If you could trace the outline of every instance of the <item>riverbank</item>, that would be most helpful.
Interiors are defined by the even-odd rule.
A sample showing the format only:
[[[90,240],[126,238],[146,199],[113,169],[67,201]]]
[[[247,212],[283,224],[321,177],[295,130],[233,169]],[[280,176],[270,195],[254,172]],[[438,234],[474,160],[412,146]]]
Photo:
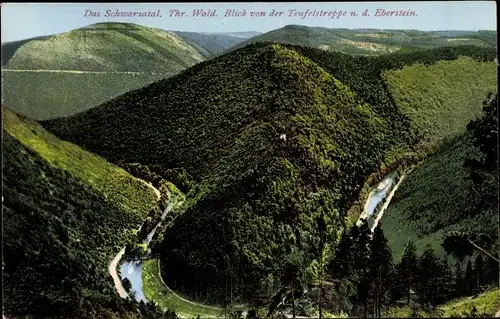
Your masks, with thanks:
[[[395,193],[401,184],[404,179],[407,173],[403,173],[396,185],[393,187],[380,211],[378,213],[373,224],[370,229],[372,233],[373,232],[377,226],[379,222],[383,216],[385,211],[389,205]]]
[[[199,316],[203,318],[218,318],[223,317],[225,311],[221,308],[207,306],[190,301],[179,296],[171,290],[164,283],[160,274],[159,261],[154,259],[143,262],[142,277],[144,294],[147,300],[153,301],[159,305],[163,309],[169,309],[174,310],[177,315],[182,318],[191,318]]]
[[[378,213],[376,209],[381,202],[386,198],[388,191],[392,190],[392,186],[396,174],[394,171],[387,174],[379,183],[372,187],[365,202],[363,206],[363,210],[358,219],[356,223],[357,226],[361,225],[363,218],[368,220],[374,216],[372,215]]]
[[[108,267],[108,271],[113,280],[115,288],[121,298],[125,298],[130,299],[129,295],[126,290],[123,286],[121,279],[117,272],[117,268],[120,261],[123,257],[127,247],[123,247],[113,259],[110,263]],[[139,181],[152,189],[156,195],[158,200],[157,205],[161,200],[161,195],[160,191],[151,184],[141,179],[137,178]],[[144,221],[139,228],[138,231],[139,233],[142,228],[144,223]],[[153,231],[153,233],[156,229],[156,226]]]
[[[174,310],[179,317],[184,318],[189,318],[198,316],[209,318],[218,318],[224,315],[224,309],[200,304],[190,301],[179,296],[171,290],[168,287],[163,281],[160,274],[159,261],[154,259],[150,260],[132,260],[125,255],[126,247],[123,247],[109,265],[109,272],[113,279],[117,291],[121,298],[130,298],[131,296],[138,302],[155,302],[160,307],[165,310]],[[157,230],[165,219],[167,214],[176,206],[183,204],[175,195],[183,194],[173,186],[173,193],[168,189],[168,196],[171,200],[164,211],[155,227],[147,234],[142,243],[146,250]],[[152,189],[158,197],[158,201],[161,202],[161,193],[152,184],[140,179],[139,180]],[[122,282],[125,278],[129,280],[131,284],[130,292],[127,292],[123,286]],[[120,267],[120,275],[118,275],[117,268]]]

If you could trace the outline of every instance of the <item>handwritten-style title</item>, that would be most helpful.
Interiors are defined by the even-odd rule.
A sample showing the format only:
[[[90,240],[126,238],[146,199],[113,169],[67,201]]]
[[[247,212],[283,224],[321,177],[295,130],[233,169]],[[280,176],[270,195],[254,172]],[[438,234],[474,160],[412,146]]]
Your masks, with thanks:
[[[160,10],[148,11],[122,11],[118,9],[108,9],[104,11],[95,11],[88,9],[84,12],[84,17],[107,17],[111,18],[136,17],[142,17],[157,18],[161,17],[182,18],[190,17],[207,18],[221,17],[226,18],[255,17],[255,18],[264,17],[291,17],[303,19],[310,17],[317,17],[335,19],[339,19],[345,17],[365,17],[369,16],[382,17],[408,17],[417,16],[416,12],[412,10],[388,10],[381,8],[370,10],[366,9],[359,11],[312,9],[301,10],[293,9],[288,9],[284,11],[273,9],[266,11],[262,10],[230,9],[221,10],[211,9],[195,9],[190,12],[182,11],[178,9],[171,9],[164,13]]]

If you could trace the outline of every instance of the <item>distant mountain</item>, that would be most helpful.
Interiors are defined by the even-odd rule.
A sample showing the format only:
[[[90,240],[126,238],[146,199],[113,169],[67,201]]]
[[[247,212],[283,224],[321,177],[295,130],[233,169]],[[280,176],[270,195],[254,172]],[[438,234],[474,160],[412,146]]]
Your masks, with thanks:
[[[134,237],[132,229],[137,229],[150,210],[157,206],[157,198],[153,191],[124,170],[77,146],[60,140],[46,131],[35,121],[19,116],[2,106],[2,231],[2,260],[5,265],[3,272],[3,311],[7,318],[41,317],[46,318],[103,318],[112,315],[117,318],[137,318],[137,306],[118,297],[108,270],[108,264],[126,242]]]
[[[15,111],[38,120],[67,116],[84,111],[129,91],[144,86],[161,79],[171,76],[170,73],[137,72],[137,73],[96,72],[74,71],[34,71],[26,70],[20,71],[2,70],[2,103],[9,106]]]
[[[466,124],[481,112],[481,103],[487,91],[497,88],[495,49],[469,46],[439,48],[430,50],[383,55],[375,57],[355,56],[313,48],[273,43],[255,43],[196,65],[172,77],[123,95],[100,106],[70,117],[42,122],[43,126],[58,136],[96,153],[114,163],[134,163],[186,170],[194,186],[189,190],[183,211],[166,233],[159,253],[165,281],[174,289],[181,289],[186,296],[200,296],[220,304],[228,294],[221,282],[231,281],[231,292],[247,301],[257,294],[266,301],[272,298],[270,291],[281,284],[279,273],[292,258],[304,273],[317,255],[316,244],[318,239],[317,220],[322,215],[328,226],[324,233],[334,247],[340,233],[359,217],[359,212],[351,209],[358,200],[369,177],[419,160],[445,140],[465,130]]]
[[[321,27],[311,27],[299,25],[289,25],[251,38],[234,46],[231,50],[242,47],[250,43],[261,42],[278,42],[312,47],[332,51],[338,51],[351,54],[376,55],[399,51],[408,51],[458,45],[473,45],[496,48],[496,31],[438,31],[428,32],[413,30],[388,30],[366,29],[333,29]]]
[[[242,31],[240,32],[234,32],[220,33],[218,34],[228,35],[236,37],[245,38],[250,38],[262,34],[262,32],[251,31],[245,32],[246,31]]]
[[[98,23],[86,27],[55,35],[2,44],[2,102],[21,114],[26,115],[38,120],[70,115],[80,112],[104,102],[126,92],[172,75],[203,60],[209,56],[204,48],[192,45],[174,33],[129,23]],[[211,49],[208,39],[204,45]]]
[[[210,58],[220,54],[226,50],[243,41],[249,37],[239,36],[234,36],[229,34],[205,33],[188,32],[178,31],[170,31],[177,35],[192,46],[202,53],[205,58]]]
[[[2,62],[2,68],[26,70],[40,69],[45,70],[107,71],[143,72],[148,71],[175,73],[199,62],[205,60],[199,51],[188,44],[181,38],[170,32],[155,28],[145,27],[130,23],[112,23],[98,23],[53,36],[31,39],[21,43],[17,43],[18,48],[8,60]],[[2,46],[10,47],[15,46],[8,43]]]
[[[7,64],[9,60],[13,57],[17,50],[23,45],[32,41],[43,40],[51,36],[40,36],[22,40],[3,43],[2,42],[1,49],[1,63],[2,67]]]

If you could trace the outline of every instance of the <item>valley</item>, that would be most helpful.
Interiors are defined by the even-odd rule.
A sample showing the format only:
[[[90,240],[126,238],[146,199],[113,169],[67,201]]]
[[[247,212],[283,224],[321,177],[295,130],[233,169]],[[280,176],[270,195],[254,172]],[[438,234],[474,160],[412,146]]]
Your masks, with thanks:
[[[130,23],[99,23],[60,34],[1,45],[9,53],[2,58],[2,181],[4,236],[4,314],[10,319],[31,317],[52,318],[297,318],[494,316],[500,309],[498,247],[498,140],[496,43],[489,32],[335,29],[291,25],[266,33],[206,33],[162,30]]]

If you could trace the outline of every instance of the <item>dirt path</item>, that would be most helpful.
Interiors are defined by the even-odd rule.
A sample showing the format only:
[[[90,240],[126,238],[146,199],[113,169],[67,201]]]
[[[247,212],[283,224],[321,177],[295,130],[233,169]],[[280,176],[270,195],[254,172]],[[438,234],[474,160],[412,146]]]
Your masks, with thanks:
[[[495,315],[495,317],[500,317],[500,310],[498,310],[498,311]]]
[[[371,232],[373,232],[378,224],[384,213],[390,203],[392,199],[392,198],[404,179],[407,173],[403,173],[403,174],[396,185],[393,188],[389,194],[386,201],[385,202],[377,216],[371,228]]]
[[[126,74],[133,75],[150,74],[153,72],[147,72],[125,71],[91,71],[69,70],[54,70],[38,69],[34,70],[12,69],[1,69],[2,72],[16,72],[20,73],[24,72],[29,73],[58,73],[81,74]],[[165,72],[164,75],[173,75],[174,73],[169,72]]]
[[[109,265],[108,270],[113,279],[115,286],[116,289],[118,293],[121,298],[129,298],[128,294],[124,288],[120,279],[117,273],[117,266],[125,251],[125,247],[124,246],[111,262]]]
[[[138,180],[144,184],[149,187],[154,191],[157,196],[158,200],[162,199],[161,198],[161,194],[160,191],[156,188],[149,182],[147,182],[141,179],[136,179]]]
[[[123,256],[125,251],[125,247],[123,247],[117,255],[113,259],[110,263],[108,267],[108,271],[113,279],[115,287],[118,293],[121,298],[129,298],[128,294],[123,286],[121,281],[117,272],[117,267],[119,262]],[[161,199],[161,195],[160,191],[151,184],[141,179],[137,179],[149,187],[153,189],[159,200]],[[139,229],[142,228],[142,224]]]

